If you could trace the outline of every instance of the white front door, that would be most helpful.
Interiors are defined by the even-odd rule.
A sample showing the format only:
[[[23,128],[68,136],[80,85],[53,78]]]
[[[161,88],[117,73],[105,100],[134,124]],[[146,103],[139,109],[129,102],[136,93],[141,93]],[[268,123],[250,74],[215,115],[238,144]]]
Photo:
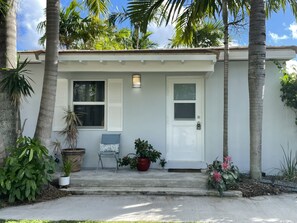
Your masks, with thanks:
[[[205,167],[204,160],[204,92],[204,82],[202,78],[198,77],[167,77],[167,146],[166,150],[167,168],[200,168]]]

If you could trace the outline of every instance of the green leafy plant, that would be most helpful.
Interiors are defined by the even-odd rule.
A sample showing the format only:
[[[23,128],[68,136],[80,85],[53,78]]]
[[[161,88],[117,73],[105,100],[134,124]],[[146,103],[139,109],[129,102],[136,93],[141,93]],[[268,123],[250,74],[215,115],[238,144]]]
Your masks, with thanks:
[[[164,168],[167,162],[165,159],[166,158],[162,158],[161,160],[160,158],[160,165],[163,169]]]
[[[132,169],[135,169],[137,165],[137,159],[140,158],[147,158],[152,162],[156,162],[161,157],[162,153],[154,149],[152,145],[147,142],[149,141],[145,140],[141,140],[139,137],[138,139],[136,139],[134,143],[135,145],[135,154],[131,153],[130,153],[122,158],[123,159],[119,159],[119,165],[122,166],[126,166],[130,165],[131,170]]]
[[[22,132],[20,120],[20,107],[22,100],[29,96],[31,97],[31,94],[35,92],[34,91],[29,81],[34,82],[28,75],[31,72],[26,68],[30,62],[27,58],[22,62],[20,62],[20,56],[18,56],[16,66],[14,66],[9,62],[12,67],[13,68],[0,68],[1,74],[2,72],[3,77],[0,82],[0,88],[2,91],[7,93],[11,101],[11,102],[16,109],[16,128],[18,136],[18,137],[21,136]]]
[[[63,168],[64,176],[66,177],[70,176],[72,167],[72,164],[70,160],[65,160],[63,163]]]
[[[281,162],[281,166],[280,171],[282,176],[287,180],[292,181],[296,179],[297,179],[297,154],[296,152],[294,157],[292,150],[290,150],[286,153],[283,147],[281,145],[283,152],[283,161]]]
[[[281,83],[281,90],[280,88],[281,94],[281,99],[284,103],[287,106],[292,109],[293,109],[294,112],[297,113],[297,71],[295,68],[295,72],[289,73],[286,69],[286,68],[282,66],[279,62],[275,62],[275,63],[280,71],[283,75],[281,78],[280,85]],[[296,116],[295,123],[297,126],[297,118]]]
[[[21,137],[17,140],[15,148],[11,148],[9,156],[5,159],[4,166],[0,170],[0,196],[7,198],[9,202],[13,203],[17,200],[23,201],[27,200],[30,201],[35,200],[37,195],[41,192],[42,187],[47,184],[51,181],[51,176],[54,172],[55,165],[52,157],[48,155],[48,150],[38,140],[27,137]]]
[[[208,165],[208,171],[207,171],[209,176],[208,179],[208,185],[213,188],[217,189],[221,196],[223,195],[223,191],[230,189],[231,187],[235,187],[239,179],[239,171],[238,167],[234,165],[231,161],[231,157],[228,156],[224,158],[224,162],[218,161],[219,160],[214,160],[212,164]]]
[[[78,126],[81,125],[81,122],[78,116],[73,110],[69,109],[67,110],[65,110],[65,114],[63,118],[65,121],[66,126],[65,127],[60,133],[60,135],[65,136],[66,141],[69,146],[71,149],[75,149],[77,145],[78,136],[79,134],[78,130]]]

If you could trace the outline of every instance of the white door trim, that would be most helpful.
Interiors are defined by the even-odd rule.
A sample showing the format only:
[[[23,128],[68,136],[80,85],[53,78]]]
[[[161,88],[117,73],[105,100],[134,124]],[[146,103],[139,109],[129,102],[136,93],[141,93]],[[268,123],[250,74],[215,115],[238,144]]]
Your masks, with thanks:
[[[167,84],[166,91],[166,150],[167,168],[205,168],[205,155],[204,136],[205,122],[204,111],[204,78],[197,76],[176,76],[172,77],[167,77],[166,84]],[[179,157],[173,158],[173,135],[174,135],[173,131],[174,125],[178,127],[180,124],[178,121],[174,120],[173,113],[173,87],[174,83],[196,83],[196,98],[195,119],[184,123],[189,123],[190,132],[193,132],[193,137],[196,138],[196,150],[194,156],[189,154],[188,160],[184,157]],[[196,130],[196,125],[199,120],[201,126],[201,130]]]

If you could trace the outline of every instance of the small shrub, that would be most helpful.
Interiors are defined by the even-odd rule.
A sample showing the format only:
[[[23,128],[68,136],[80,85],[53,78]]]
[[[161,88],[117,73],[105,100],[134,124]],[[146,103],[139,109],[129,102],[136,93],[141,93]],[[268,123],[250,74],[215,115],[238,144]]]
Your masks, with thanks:
[[[36,199],[36,195],[39,194],[43,186],[47,184],[51,179],[51,174],[54,173],[54,167],[55,165],[52,157],[48,155],[48,151],[38,140],[27,137],[21,137],[17,140],[15,148],[10,148],[10,155],[5,159],[4,166],[0,170],[0,196],[7,198],[10,203],[17,201],[15,200],[24,201],[26,200],[31,201]]]
[[[149,141],[139,139],[136,139],[134,143],[135,145],[135,155],[134,153],[130,153],[119,160],[119,166],[130,166],[131,169],[136,169],[137,167],[137,159],[140,158],[147,158],[152,162],[154,163],[155,162],[161,157],[162,153],[154,149],[152,145],[147,142]]]
[[[281,83],[281,89],[280,87],[281,95],[280,95],[282,102],[287,106],[292,109],[296,114],[297,110],[297,71],[296,69],[291,73],[288,72],[285,67],[282,66],[279,62],[275,62],[276,65],[280,71],[283,75],[281,78],[280,85]],[[297,116],[295,119],[295,123],[297,126]]]
[[[223,191],[230,189],[232,187],[236,186],[239,179],[239,171],[238,167],[234,165],[231,161],[231,157],[228,156],[224,158],[224,162],[219,161],[217,160],[213,161],[213,163],[208,166],[208,171],[207,171],[209,176],[208,179],[208,184],[209,186],[218,190],[221,196],[223,195]]]
[[[167,163],[168,162],[164,159],[166,158],[162,158],[161,160],[160,158],[160,165],[163,169]]]
[[[280,170],[281,174],[284,178],[285,179],[291,181],[295,180],[297,177],[297,155],[296,153],[294,157],[292,151],[293,150],[289,150],[287,154],[282,146],[283,154],[284,154],[283,158],[283,161],[281,162],[281,166]]]
[[[131,169],[136,169],[137,167],[137,156],[136,158],[135,154],[129,154],[125,156],[124,157],[119,159],[119,166],[130,166]]]

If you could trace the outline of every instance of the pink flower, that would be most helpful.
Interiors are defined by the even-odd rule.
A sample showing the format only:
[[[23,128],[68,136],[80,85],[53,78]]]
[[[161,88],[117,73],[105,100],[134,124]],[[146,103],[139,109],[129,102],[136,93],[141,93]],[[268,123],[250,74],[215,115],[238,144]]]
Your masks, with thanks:
[[[227,170],[229,167],[229,163],[225,161],[225,162],[222,163],[222,168],[223,170]]]
[[[213,177],[215,182],[220,182],[222,178],[220,173],[216,171],[213,172]]]
[[[224,159],[224,160],[226,163],[230,163],[231,161],[231,156],[226,156]]]

